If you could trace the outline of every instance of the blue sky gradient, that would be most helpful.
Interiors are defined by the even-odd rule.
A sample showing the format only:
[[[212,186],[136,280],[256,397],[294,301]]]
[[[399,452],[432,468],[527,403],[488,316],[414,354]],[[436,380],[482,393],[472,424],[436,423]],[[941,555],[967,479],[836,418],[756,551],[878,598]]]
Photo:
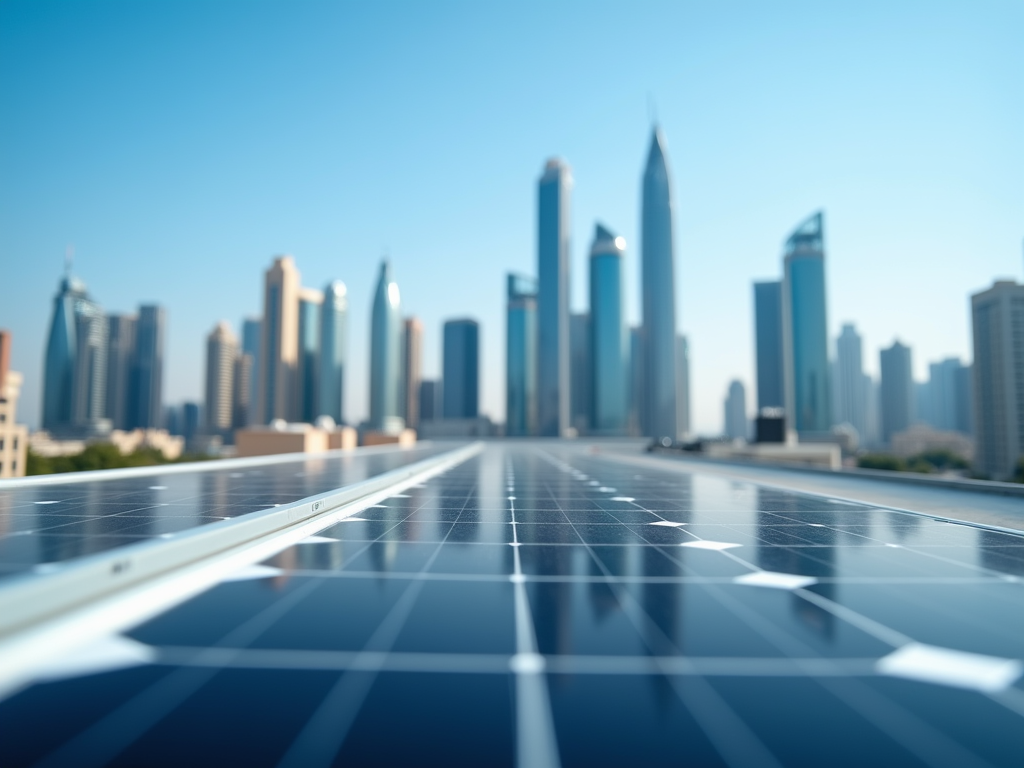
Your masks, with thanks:
[[[75,270],[107,311],[131,311],[141,301],[168,307],[167,401],[201,398],[205,334],[223,317],[237,328],[243,316],[260,313],[262,273],[276,253],[292,253],[308,287],[341,278],[349,286],[351,362],[347,413],[356,420],[366,415],[370,304],[379,258],[390,253],[405,312],[425,321],[425,373],[438,375],[442,320],[468,314],[483,323],[483,411],[504,419],[504,272],[535,273],[536,181],[548,156],[562,155],[574,169],[572,305],[586,307],[586,256],[597,219],[627,239],[629,317],[638,320],[639,194],[653,102],[667,141],[676,194],[679,323],[690,337],[694,424],[702,433],[720,430],[726,385],[735,376],[753,387],[751,281],[779,275],[783,240],[811,211],[825,209],[830,335],[852,320],[865,336],[867,368],[877,372],[877,350],[897,337],[912,347],[919,378],[929,362],[951,354],[970,358],[968,295],[999,277],[1021,277],[1024,219],[1024,4],[1013,2],[429,3],[253,2],[61,2],[6,0],[0,10],[0,324],[14,332],[13,366],[27,375],[20,420],[38,424],[43,345],[66,245],[76,248]]]

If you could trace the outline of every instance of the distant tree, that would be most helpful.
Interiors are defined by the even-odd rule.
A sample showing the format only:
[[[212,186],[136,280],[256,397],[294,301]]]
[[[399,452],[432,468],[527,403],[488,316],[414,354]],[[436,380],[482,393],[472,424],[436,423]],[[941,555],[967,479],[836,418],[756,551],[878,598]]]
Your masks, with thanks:
[[[904,461],[899,457],[890,454],[875,453],[871,454],[866,454],[858,458],[858,467],[867,469],[871,469],[893,471],[906,471],[906,466]]]
[[[936,470],[943,471],[949,469],[966,469],[970,466],[964,458],[948,449],[932,449],[934,450],[925,451],[912,458],[926,462],[933,466]]]
[[[112,469],[118,468],[154,466],[166,464],[209,460],[214,457],[203,454],[183,454],[175,460],[167,460],[157,448],[142,447],[132,453],[124,455],[111,443],[92,443],[77,454],[48,457],[36,454],[29,449],[25,474],[31,475]]]

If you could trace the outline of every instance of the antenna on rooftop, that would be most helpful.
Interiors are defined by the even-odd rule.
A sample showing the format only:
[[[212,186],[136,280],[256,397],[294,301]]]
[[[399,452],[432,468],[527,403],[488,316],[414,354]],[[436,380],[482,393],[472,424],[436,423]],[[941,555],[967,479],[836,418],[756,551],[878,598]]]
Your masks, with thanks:
[[[648,91],[648,104],[649,122],[653,125],[657,125],[657,112],[655,99],[652,93]]]
[[[70,279],[74,255],[74,246],[70,244],[66,247],[65,260],[65,276]]]

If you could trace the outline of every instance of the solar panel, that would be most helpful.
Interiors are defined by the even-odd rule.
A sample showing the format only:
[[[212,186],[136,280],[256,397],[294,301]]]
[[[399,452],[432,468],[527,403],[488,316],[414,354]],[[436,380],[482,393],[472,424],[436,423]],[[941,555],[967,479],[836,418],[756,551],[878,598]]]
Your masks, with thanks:
[[[415,487],[403,488],[151,619],[103,646],[123,654],[120,668],[89,674],[60,671],[0,703],[0,765],[221,765],[316,766],[349,765],[857,765],[1019,766],[1024,763],[1024,536],[868,505],[654,466],[638,466],[553,443],[490,443],[482,453]]]
[[[320,457],[281,457],[228,461],[230,469],[219,469],[219,463],[201,464],[193,471],[177,471],[196,464],[129,472],[110,480],[79,481],[74,475],[52,476],[42,482],[0,483],[0,579],[45,565],[65,561],[159,537],[168,538],[179,532],[229,519],[355,483],[394,468],[407,465],[444,450],[439,446]]]

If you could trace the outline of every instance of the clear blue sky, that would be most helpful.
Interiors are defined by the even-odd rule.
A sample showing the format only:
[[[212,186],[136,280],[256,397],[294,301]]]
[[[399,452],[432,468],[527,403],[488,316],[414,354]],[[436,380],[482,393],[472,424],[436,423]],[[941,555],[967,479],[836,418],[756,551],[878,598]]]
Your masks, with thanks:
[[[596,219],[627,238],[630,318],[639,318],[637,275],[639,182],[650,130],[650,96],[666,135],[676,191],[680,328],[691,337],[695,427],[708,433],[722,428],[721,402],[731,377],[753,386],[751,280],[779,275],[781,242],[808,213],[825,209],[830,333],[852,320],[865,336],[867,367],[877,371],[877,350],[897,337],[912,346],[918,375],[943,355],[970,357],[968,295],[1000,276],[1021,278],[1024,223],[1024,3],[1008,2],[770,2],[375,3],[4,0],[0,8],[0,325],[15,332],[13,366],[27,375],[20,420],[38,424],[43,344],[66,245],[75,244],[75,270],[107,311],[132,311],[139,302],[159,302],[169,309],[166,396],[169,402],[201,398],[205,334],[223,317],[234,323],[260,311],[262,272],[278,252],[294,254],[306,286],[344,279],[351,295],[350,418],[366,414],[370,300],[380,255],[390,252],[405,311],[426,322],[425,373],[438,373],[440,324],[447,317],[473,315],[483,323],[483,409],[504,418],[504,272],[535,272],[535,184],[547,156],[562,155],[574,168],[572,305],[586,307],[586,257]]]

